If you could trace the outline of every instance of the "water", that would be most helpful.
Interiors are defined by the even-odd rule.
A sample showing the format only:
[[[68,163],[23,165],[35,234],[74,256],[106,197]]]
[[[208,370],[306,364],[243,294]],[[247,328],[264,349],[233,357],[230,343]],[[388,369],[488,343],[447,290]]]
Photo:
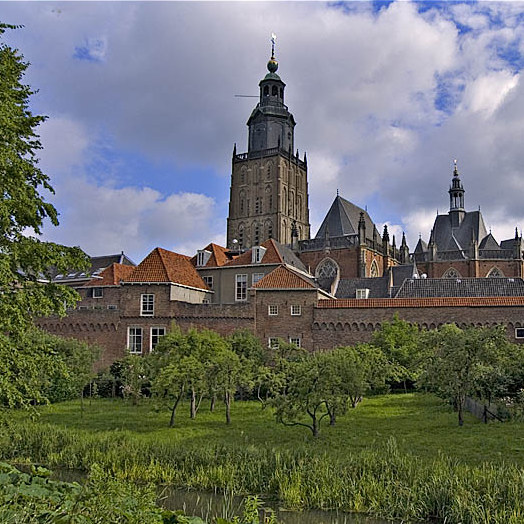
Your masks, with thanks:
[[[203,520],[210,521],[215,517],[231,518],[237,515],[242,515],[244,498],[221,493],[213,493],[197,491],[188,491],[167,487],[162,490],[159,501],[164,508],[172,510],[181,509],[188,515],[200,516]],[[270,514],[269,509],[275,512],[279,522],[283,524],[388,524],[388,521],[334,511],[307,510],[299,512],[285,510],[270,502],[264,502],[260,514],[261,518]]]

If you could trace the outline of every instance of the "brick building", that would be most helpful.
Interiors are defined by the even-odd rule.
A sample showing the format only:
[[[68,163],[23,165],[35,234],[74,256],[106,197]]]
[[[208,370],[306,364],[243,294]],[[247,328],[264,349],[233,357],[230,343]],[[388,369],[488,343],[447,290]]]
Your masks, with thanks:
[[[398,247],[394,235],[391,240],[386,226],[380,234],[368,212],[337,194],[314,239],[310,234],[306,155],[295,153],[294,135],[295,119],[284,104],[284,83],[276,73],[278,67],[273,51],[265,78],[260,83],[260,98],[248,121],[248,152],[239,154],[234,147],[226,247],[211,243],[196,252],[192,258],[157,247],[137,266],[123,254],[112,257],[95,257],[90,274],[56,275],[54,281],[75,286],[82,299],[66,318],[42,318],[38,324],[51,332],[95,342],[105,348],[98,367],[102,368],[129,352],[142,355],[152,350],[174,321],[182,327],[208,327],[225,335],[240,327],[251,331],[269,346],[283,339],[313,351],[369,340],[374,330],[395,315],[429,329],[451,321],[461,326],[506,324],[511,340],[524,339],[523,238],[516,233],[515,238],[498,242],[487,231],[480,211],[466,212],[464,204],[464,190],[456,164],[449,191],[450,211],[437,217],[427,244],[421,239],[411,254],[404,235]]]

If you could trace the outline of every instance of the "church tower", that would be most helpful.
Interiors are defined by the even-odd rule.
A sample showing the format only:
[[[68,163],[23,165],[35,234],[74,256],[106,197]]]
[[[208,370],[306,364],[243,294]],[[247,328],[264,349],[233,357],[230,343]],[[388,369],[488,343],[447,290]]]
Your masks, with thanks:
[[[229,215],[227,225],[227,247],[231,249],[246,249],[272,238],[284,244],[291,244],[294,239],[302,240],[310,238],[306,154],[300,160],[298,150],[294,153],[294,133],[295,121],[284,102],[285,85],[277,73],[278,65],[274,55],[275,36],[272,40],[272,54],[267,66],[269,73],[259,82],[260,98],[247,123],[249,129],[247,153],[238,154],[235,146],[233,151],[229,209]]]

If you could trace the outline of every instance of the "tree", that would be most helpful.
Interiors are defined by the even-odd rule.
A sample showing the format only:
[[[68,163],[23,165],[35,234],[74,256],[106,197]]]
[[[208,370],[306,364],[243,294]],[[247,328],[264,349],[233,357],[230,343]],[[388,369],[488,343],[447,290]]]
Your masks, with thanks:
[[[492,396],[497,390],[505,364],[513,351],[513,346],[507,339],[504,325],[492,328],[479,328],[469,327],[463,330],[453,324],[447,324],[436,330],[425,333],[421,343],[431,352],[426,366],[421,378],[421,384],[439,395],[452,401],[458,413],[458,422],[461,427],[464,423],[463,416],[464,407],[467,396],[484,395]]]
[[[407,391],[407,381],[415,382],[418,376],[420,360],[419,347],[420,332],[417,325],[400,319],[396,313],[391,322],[383,322],[379,330],[374,332],[371,343],[381,349],[388,358],[391,364],[391,380],[397,382],[402,382],[405,391]]]
[[[29,348],[26,333],[30,327],[34,317],[55,314],[64,315],[67,307],[75,304],[79,297],[73,289],[51,283],[50,279],[53,268],[60,273],[72,268],[87,269],[89,262],[87,256],[78,248],[70,248],[47,242],[43,242],[37,238],[46,219],[58,226],[58,214],[53,205],[45,200],[40,191],[54,192],[48,178],[38,167],[37,151],[42,147],[35,130],[46,118],[32,114],[29,108],[29,98],[34,92],[22,80],[28,65],[16,50],[1,41],[0,46],[0,293],[2,297],[0,304],[0,373],[5,377],[24,372],[18,379],[10,382],[3,380],[0,394],[5,405],[29,405],[28,399],[42,398],[41,384],[37,378],[43,368],[51,372],[53,354],[39,344]],[[0,23],[0,38],[8,30],[16,27]]]

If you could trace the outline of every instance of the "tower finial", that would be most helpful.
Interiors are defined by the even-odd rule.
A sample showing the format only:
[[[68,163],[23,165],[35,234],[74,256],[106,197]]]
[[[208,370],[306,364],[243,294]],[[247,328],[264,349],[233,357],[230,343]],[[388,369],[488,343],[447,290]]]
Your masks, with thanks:
[[[276,41],[276,37],[277,38],[275,33],[272,33],[271,36],[272,48],[271,59],[274,60],[274,53]]]
[[[454,176],[458,176],[459,175],[458,170],[457,163],[457,159],[454,159],[454,170],[453,172]]]
[[[267,64],[268,71],[271,73],[275,73],[278,69],[278,63],[276,59],[275,58],[274,53],[276,40],[276,36],[273,32],[271,36],[272,48],[271,57]]]

